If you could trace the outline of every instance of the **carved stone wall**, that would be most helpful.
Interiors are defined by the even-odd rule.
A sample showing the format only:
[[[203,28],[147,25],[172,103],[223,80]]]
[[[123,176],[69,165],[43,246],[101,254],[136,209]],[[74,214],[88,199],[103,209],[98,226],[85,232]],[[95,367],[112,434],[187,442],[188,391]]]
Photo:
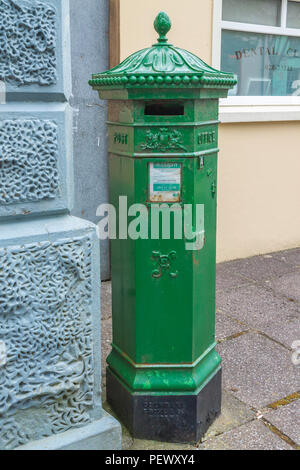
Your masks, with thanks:
[[[91,241],[88,236],[71,240],[60,240],[54,243],[44,242],[24,246],[10,247],[0,250],[1,267],[0,276],[0,343],[4,352],[0,366],[0,448],[10,449],[36,439],[65,431],[82,425],[91,421],[90,412],[93,406],[93,389],[94,383],[92,305]]]
[[[73,205],[72,110],[68,100],[71,92],[69,14],[69,0],[0,0],[0,78],[6,85],[6,103],[0,105],[0,449],[9,450],[25,446],[30,449],[49,448],[49,440],[55,440],[54,449],[75,447],[105,449],[115,447],[106,440],[102,447],[102,441],[111,431],[103,414],[101,398],[100,317],[100,272],[99,243],[96,226],[89,222],[69,216]],[[111,418],[111,427],[116,429],[116,448],[120,448],[120,429]]]
[[[58,154],[58,145],[57,126],[54,121],[46,120],[5,120],[0,122],[0,204],[9,204],[23,202],[33,202],[45,199],[53,199],[57,196],[59,179],[57,166]]]
[[[29,3],[25,0],[0,0],[0,80],[16,85],[27,85],[31,84],[48,85],[55,84],[57,80],[56,63],[56,13],[54,8],[47,3],[37,1]]]

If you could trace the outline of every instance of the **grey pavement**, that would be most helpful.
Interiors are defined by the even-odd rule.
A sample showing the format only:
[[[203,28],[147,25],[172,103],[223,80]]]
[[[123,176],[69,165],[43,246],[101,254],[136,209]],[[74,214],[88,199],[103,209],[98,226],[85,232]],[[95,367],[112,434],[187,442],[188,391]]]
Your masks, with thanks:
[[[216,336],[218,343],[218,349],[223,361],[223,395],[222,414],[211,427],[206,435],[198,445],[173,444],[133,439],[125,428],[123,434],[123,449],[180,450],[196,449],[203,450],[243,449],[284,450],[300,450],[300,367],[292,363],[292,343],[300,339],[300,248],[255,257],[223,263],[217,266]],[[111,284],[107,282],[102,284],[102,339],[103,397],[105,401],[105,362],[110,349],[112,331],[111,324]],[[103,406],[111,412],[107,404]]]

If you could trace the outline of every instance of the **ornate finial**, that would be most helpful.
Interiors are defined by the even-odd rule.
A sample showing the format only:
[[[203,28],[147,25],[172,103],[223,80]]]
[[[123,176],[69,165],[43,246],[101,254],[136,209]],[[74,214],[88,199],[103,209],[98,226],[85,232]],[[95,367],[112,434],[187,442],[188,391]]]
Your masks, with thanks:
[[[169,40],[166,38],[166,34],[170,31],[172,24],[170,19],[168,15],[164,12],[160,12],[157,16],[154,22],[154,27],[157,32],[160,36],[158,40],[159,43],[165,43]]]

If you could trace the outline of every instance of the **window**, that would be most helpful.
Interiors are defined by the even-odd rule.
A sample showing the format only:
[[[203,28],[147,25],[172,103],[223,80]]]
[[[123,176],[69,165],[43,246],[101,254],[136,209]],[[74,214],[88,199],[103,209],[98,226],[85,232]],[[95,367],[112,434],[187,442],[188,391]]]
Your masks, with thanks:
[[[213,55],[213,65],[226,72],[232,72],[238,77],[238,83],[234,89],[230,90],[229,97],[222,105],[251,105],[254,112],[253,105],[276,105],[295,106],[288,110],[284,109],[285,113],[289,111],[294,113],[289,116],[295,120],[295,111],[298,120],[300,116],[300,0],[215,0]]]

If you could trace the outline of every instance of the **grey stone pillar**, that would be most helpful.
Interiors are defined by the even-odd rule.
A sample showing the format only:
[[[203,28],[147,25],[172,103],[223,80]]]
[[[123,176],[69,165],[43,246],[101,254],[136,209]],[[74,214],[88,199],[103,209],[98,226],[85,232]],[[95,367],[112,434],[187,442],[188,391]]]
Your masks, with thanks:
[[[73,205],[73,163],[71,89],[69,0],[0,0],[0,78],[6,89],[6,104],[0,104],[0,399],[0,449],[120,449],[120,425],[103,411],[101,400],[100,327],[100,273],[99,242],[95,225],[69,215]]]
[[[103,71],[109,69],[108,52],[108,22],[109,0],[84,0],[84,6],[82,0],[71,0],[70,4],[72,81],[73,85],[72,105],[75,110],[74,129],[74,159],[75,181],[75,202],[73,214],[79,217],[83,217],[95,223],[99,220],[96,215],[97,208],[100,204],[108,202],[108,174],[106,129],[107,111],[106,103],[99,103],[88,82],[94,70]],[[110,278],[109,245],[108,241],[101,241],[101,276],[104,281]]]

